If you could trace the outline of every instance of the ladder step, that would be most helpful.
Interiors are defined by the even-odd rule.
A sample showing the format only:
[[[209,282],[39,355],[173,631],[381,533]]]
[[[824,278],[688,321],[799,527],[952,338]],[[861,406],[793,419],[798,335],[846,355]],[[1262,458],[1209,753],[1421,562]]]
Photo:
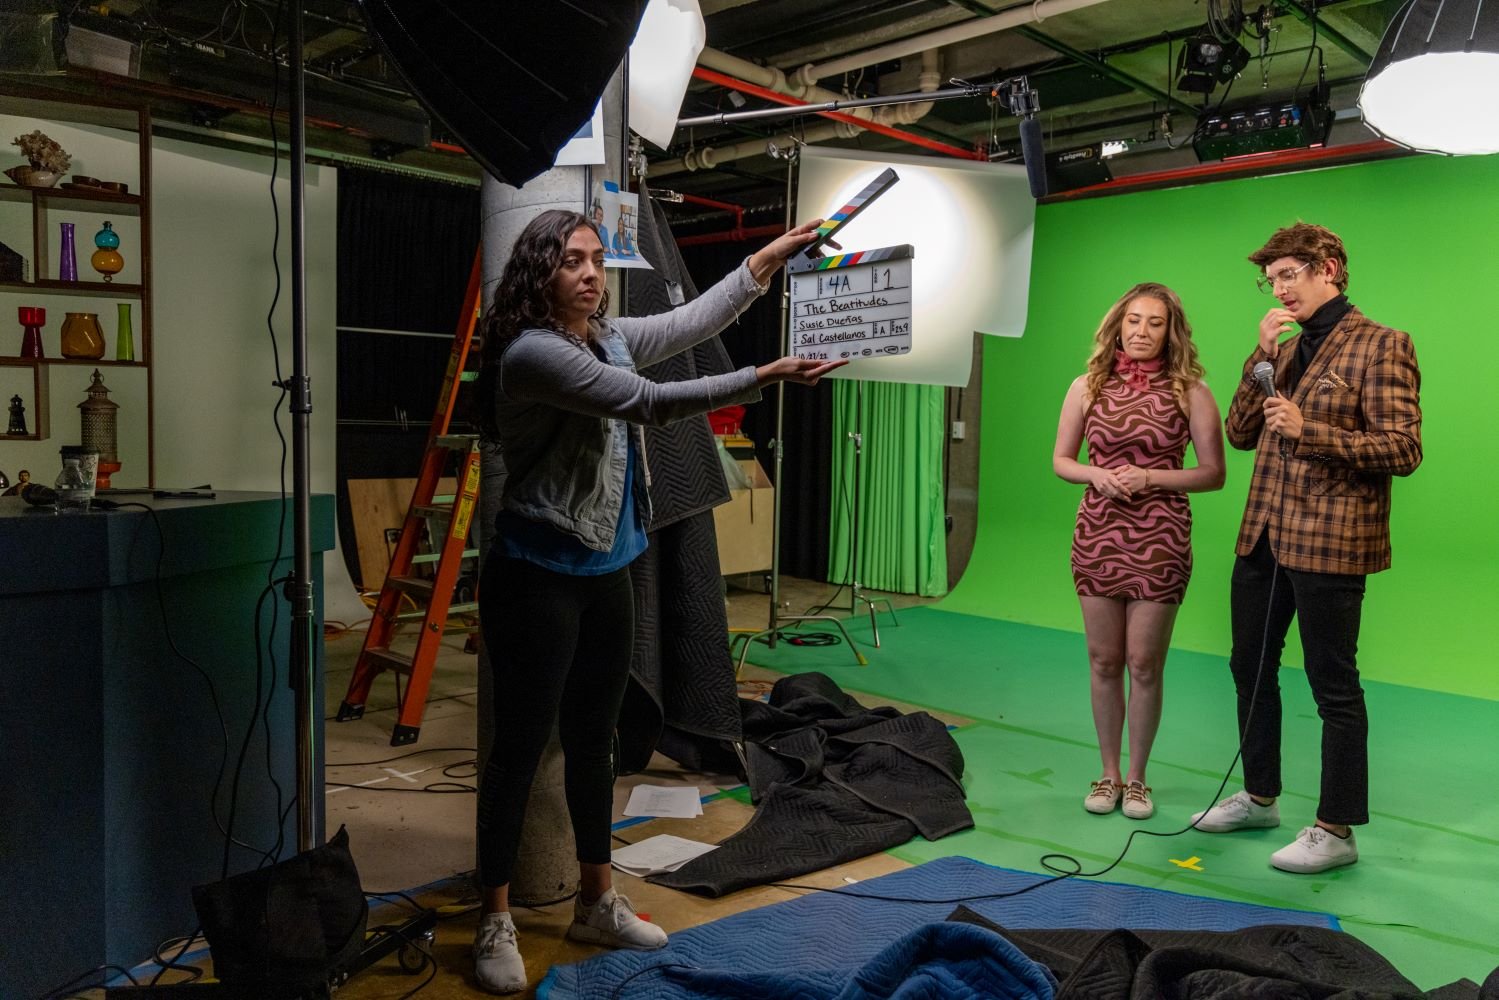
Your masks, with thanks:
[[[398,652],[388,649],[372,649],[365,652],[366,657],[374,663],[384,669],[410,674],[413,664],[412,657],[408,654]]]
[[[420,555],[412,556],[412,564],[433,563],[440,561],[441,553],[429,553]],[[473,558],[478,556],[478,548],[464,550],[461,554],[461,558]]]
[[[450,507],[456,495],[454,494],[435,494],[431,500],[431,504],[437,506]]]
[[[432,580],[418,577],[392,576],[387,578],[386,585],[410,595],[430,599],[434,590],[434,584]]]
[[[447,517],[451,515],[451,506],[447,506],[436,504],[429,505],[417,505],[412,507],[412,512],[421,517]]]
[[[470,450],[478,441],[478,434],[450,434],[438,436],[435,440],[436,446],[452,449]]]
[[[448,610],[448,616],[454,616],[464,614],[471,614],[477,612],[479,605],[475,602],[466,602],[451,605]],[[394,620],[399,623],[419,622],[425,619],[426,613],[425,609],[398,613]]]

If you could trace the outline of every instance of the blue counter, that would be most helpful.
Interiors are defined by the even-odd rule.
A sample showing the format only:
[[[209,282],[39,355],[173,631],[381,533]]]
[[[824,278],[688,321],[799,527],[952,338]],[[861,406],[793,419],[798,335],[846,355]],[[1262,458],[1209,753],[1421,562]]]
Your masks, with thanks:
[[[291,572],[291,506],[276,494],[220,492],[212,501],[158,501],[146,495],[116,498],[153,507],[162,531],[140,507],[57,516],[12,497],[0,498],[0,883],[12,917],[0,940],[0,998],[29,997],[100,964],[132,966],[148,957],[157,942],[194,929],[191,886],[219,880],[226,842],[216,822],[228,822],[230,783],[254,706],[272,694],[264,720],[255,720],[240,780],[234,837],[260,849],[296,854],[294,695],[288,686],[290,620],[280,585],[266,602],[258,631],[255,605],[268,580]],[[317,715],[322,718],[322,552],[333,548],[333,498],[322,494],[311,501],[316,594]],[[256,868],[260,855],[237,845],[229,854],[231,873]],[[321,792],[322,722],[315,733],[316,784]],[[278,527],[282,527],[283,559],[275,563]],[[210,803],[224,763],[216,811]],[[322,831],[322,794],[317,795],[317,828]],[[265,653],[276,614],[272,658]]]

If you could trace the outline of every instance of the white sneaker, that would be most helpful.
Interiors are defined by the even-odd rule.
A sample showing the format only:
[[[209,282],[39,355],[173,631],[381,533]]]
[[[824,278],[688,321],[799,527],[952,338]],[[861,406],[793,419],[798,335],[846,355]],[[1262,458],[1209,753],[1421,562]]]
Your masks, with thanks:
[[[1085,809],[1091,813],[1102,815],[1110,813],[1115,809],[1119,802],[1121,797],[1122,786],[1107,776],[1097,781],[1092,782],[1089,794],[1085,797],[1084,804]]]
[[[581,893],[575,901],[575,917],[566,934],[573,940],[612,947],[639,950],[655,950],[667,944],[668,936],[661,928],[638,917],[628,898],[620,895],[612,888],[607,891],[591,906],[583,905]]]
[[[473,946],[476,978],[481,987],[490,992],[503,994],[523,991],[527,985],[525,966],[518,949],[518,936],[509,912],[497,912],[482,916]]]
[[[1128,818],[1136,820],[1143,820],[1151,818],[1154,812],[1154,807],[1151,797],[1151,788],[1138,781],[1130,781],[1123,791],[1122,812]]]
[[[1300,874],[1316,874],[1333,868],[1355,863],[1358,859],[1356,840],[1351,830],[1346,840],[1319,826],[1313,825],[1301,830],[1295,841],[1271,855],[1271,866],[1283,871]]]
[[[1192,818],[1197,830],[1212,833],[1224,833],[1245,829],[1278,827],[1280,823],[1278,804],[1262,805],[1254,801],[1246,791],[1240,790],[1230,797],[1219,802],[1208,810],[1194,814]]]

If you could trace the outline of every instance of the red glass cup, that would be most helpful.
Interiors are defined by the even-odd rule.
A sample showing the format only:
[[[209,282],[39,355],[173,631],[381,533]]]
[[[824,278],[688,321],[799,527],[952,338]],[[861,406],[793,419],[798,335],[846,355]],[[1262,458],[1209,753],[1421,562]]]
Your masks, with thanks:
[[[23,340],[19,357],[40,359],[44,357],[41,334],[41,328],[46,322],[46,310],[42,307],[32,307],[20,306],[18,310],[18,318],[24,329]]]

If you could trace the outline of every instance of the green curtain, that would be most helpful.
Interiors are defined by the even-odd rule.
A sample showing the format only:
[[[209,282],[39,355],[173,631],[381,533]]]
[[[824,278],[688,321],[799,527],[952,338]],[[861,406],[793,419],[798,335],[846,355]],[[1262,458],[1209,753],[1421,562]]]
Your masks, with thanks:
[[[850,514],[854,500],[855,445],[847,435],[858,428],[861,390],[863,447],[859,472],[859,529],[858,578],[860,585],[883,591],[939,596],[947,592],[945,509],[943,490],[944,390],[940,386],[835,380],[830,509],[829,581],[840,584],[850,582]]]

